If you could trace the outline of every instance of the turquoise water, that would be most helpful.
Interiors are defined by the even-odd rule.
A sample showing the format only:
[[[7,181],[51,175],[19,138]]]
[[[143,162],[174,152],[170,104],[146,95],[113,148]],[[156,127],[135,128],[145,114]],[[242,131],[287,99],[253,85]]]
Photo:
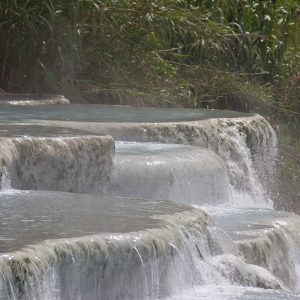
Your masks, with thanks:
[[[67,121],[90,122],[170,122],[203,120],[210,118],[233,118],[250,116],[247,114],[238,112],[217,110],[195,109],[167,108],[155,108],[120,106],[88,105],[53,105],[49,106],[34,106],[16,107],[6,106],[0,107],[0,123],[10,123],[8,122],[18,123],[27,122],[31,120],[52,120]]]
[[[213,168],[220,159],[220,167],[227,159],[229,171],[237,174],[236,179],[242,178],[239,171],[245,169],[249,177],[252,166],[251,156],[246,144],[241,142],[245,140],[245,134],[231,124],[225,124],[235,132],[220,132],[222,138],[216,142],[213,150],[220,149],[224,152],[223,160],[214,153],[217,158],[212,161],[203,155],[203,164],[199,166],[194,150],[185,151],[184,146],[156,144],[138,144],[133,147],[117,141],[115,162],[124,167],[120,182],[125,183],[132,195],[130,199],[49,191],[25,191],[7,190],[0,192],[0,252],[14,256],[14,250],[21,250],[22,254],[33,247],[39,251],[39,243],[45,252],[49,249],[42,245],[45,240],[64,239],[68,250],[67,239],[95,235],[106,235],[108,249],[112,243],[110,238],[116,233],[135,235],[137,240],[147,238],[149,230],[162,227],[170,215],[192,210],[191,207],[166,201],[134,199],[134,192],[149,190],[149,195],[155,194],[145,174],[150,175],[156,193],[166,182],[164,174],[169,176],[168,188],[175,185],[180,179],[189,194],[179,199],[177,192],[172,194],[172,200],[188,203],[195,203],[198,198],[205,197],[207,193],[201,190],[201,184],[212,190],[205,182],[194,182],[199,174],[217,173],[216,190],[220,189],[222,184],[229,184],[221,167]],[[186,300],[207,299],[219,300],[264,299],[271,300],[300,299],[299,292],[298,239],[299,218],[291,214],[261,207],[256,202],[257,208],[246,206],[243,191],[239,191],[239,197],[235,194],[225,199],[221,205],[203,206],[214,222],[216,232],[205,226],[200,229],[191,225],[186,231],[176,223],[176,239],[169,243],[169,235],[164,236],[167,246],[158,243],[159,239],[150,244],[146,243],[143,252],[138,252],[132,243],[131,253],[121,250],[116,262],[112,261],[111,270],[115,270],[115,264],[120,267],[117,272],[125,283],[129,273],[121,273],[126,262],[124,258],[126,253],[135,258],[135,266],[143,266],[137,276],[146,294],[137,299],[147,299],[148,287],[157,287],[158,274],[154,273],[157,261],[155,254],[159,248],[163,251],[167,250],[168,257],[179,256],[181,269],[174,267],[169,279],[176,285],[180,286],[180,276],[190,270],[185,264],[190,262],[193,252],[181,253],[177,248],[182,242],[179,238],[186,237],[190,231],[196,234],[189,237],[198,245],[208,245],[211,251],[203,255],[205,247],[197,248],[194,265],[204,280],[190,282],[187,287],[179,287],[180,293],[174,292],[169,297],[165,295],[158,299]],[[142,108],[95,105],[53,105],[45,106],[0,107],[0,137],[43,136],[77,136],[84,135],[85,124],[93,122],[106,123],[172,122],[204,120],[211,118],[235,118],[251,116],[243,113],[227,111],[172,108]],[[270,249],[276,248],[265,269],[283,277],[288,274],[293,282],[289,291],[268,290],[251,286],[244,286],[237,280],[232,282],[225,276],[237,267],[242,269],[249,264],[242,263],[241,253],[235,252],[240,242],[254,250],[259,248],[267,250],[258,259],[259,265],[263,265]],[[84,262],[83,273],[75,263],[67,278],[62,275],[58,279],[69,280],[74,275],[87,279],[85,284],[89,284],[88,275],[93,261]],[[214,258],[228,255],[228,263],[234,254],[236,266],[228,264],[225,274],[215,271]],[[46,126],[48,121],[70,121],[78,124],[79,130]],[[119,286],[119,282],[114,282],[110,272],[105,275],[114,286],[107,285],[102,288],[113,294],[113,287],[124,290],[125,295],[132,295],[125,286]],[[89,257],[90,253],[85,248],[70,252],[74,261],[82,256]],[[250,273],[254,270],[245,268],[244,281],[262,273]],[[243,150],[248,156],[239,156],[231,149]],[[144,268],[151,252],[151,269]],[[197,171],[191,178],[184,175],[192,169]],[[66,299],[60,296],[55,297],[36,298],[39,299]],[[112,299],[132,299],[120,296]],[[76,295],[67,299],[81,299]],[[277,239],[282,247],[277,249]],[[99,294],[88,299],[98,299]],[[89,152],[83,157],[88,160]],[[156,171],[150,174],[150,167]],[[95,280],[99,280],[97,270]],[[57,159],[54,152],[52,160]],[[207,134],[208,139],[215,138]],[[277,265],[287,261],[286,265]],[[138,285],[132,285],[139,291]],[[181,135],[190,133],[182,131]],[[28,261],[24,259],[25,268]],[[192,183],[189,188],[186,182]],[[66,255],[63,249],[61,256]]]
[[[178,213],[191,209],[187,206],[165,201],[146,201],[135,199],[110,197],[70,193],[39,191],[26,191],[8,190],[10,191],[0,193],[0,252],[8,252],[17,250],[23,247],[50,239],[77,237],[96,234],[107,233],[128,233],[153,228],[157,228],[164,225],[164,221],[157,218],[152,218],[155,216]]]

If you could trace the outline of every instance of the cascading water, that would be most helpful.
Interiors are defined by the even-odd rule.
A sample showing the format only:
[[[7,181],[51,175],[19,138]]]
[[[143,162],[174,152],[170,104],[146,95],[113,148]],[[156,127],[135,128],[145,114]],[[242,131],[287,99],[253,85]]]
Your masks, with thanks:
[[[20,118],[28,124],[44,125],[81,130],[94,134],[110,134],[117,140],[184,144],[208,148],[219,155],[225,162],[229,179],[235,190],[243,199],[238,201],[246,201],[250,204],[260,206],[273,206],[269,196],[273,191],[272,173],[276,154],[276,135],[268,122],[259,115],[248,115],[239,113],[216,111],[200,111],[196,114],[195,110],[173,109],[165,110],[161,109],[106,107],[98,109],[93,106],[88,111],[86,107],[78,106],[71,115],[62,110],[56,112],[55,108],[45,110],[39,109],[36,113],[29,110],[20,110]],[[9,120],[10,124],[15,124],[17,117],[13,112],[7,108],[6,114],[3,118],[2,122]],[[39,119],[34,115],[39,112]],[[141,123],[144,117],[146,123]],[[80,114],[79,110],[84,110]],[[2,118],[0,114],[0,123]]]
[[[2,188],[11,188],[27,190],[53,190],[86,193],[89,192],[100,192],[104,187],[109,175],[114,153],[114,143],[111,137],[104,136],[100,137],[87,136],[83,137],[63,137],[57,138],[49,137],[45,138],[37,137],[0,138],[0,159],[1,163],[0,167]]]
[[[3,254],[0,258],[0,298],[18,299],[155,299],[182,292],[193,285],[218,284],[237,284],[262,287],[269,289],[285,289],[284,284],[265,269],[245,263],[242,259],[227,254],[216,238],[214,230],[210,225],[210,219],[203,211],[186,206],[167,202],[98,197],[89,195],[39,191],[13,194],[1,194],[1,220],[13,212],[13,217],[8,218],[5,225],[0,228],[2,241],[0,250]],[[26,248],[27,243],[35,245]]]
[[[235,244],[227,255],[223,255],[221,260],[217,259],[217,265],[225,265],[233,268],[233,261],[239,266],[243,264],[236,256],[230,256],[230,253],[240,254],[245,258],[247,263],[262,266],[281,280],[289,287],[295,288],[297,284],[297,266],[299,262],[295,251],[299,246],[299,238],[294,236],[283,227],[286,221],[282,219],[283,215],[286,219],[289,215],[275,214],[273,210],[252,210],[247,207],[259,206],[268,207],[270,199],[265,202],[258,198],[258,203],[246,201],[248,196],[245,191],[245,197],[235,190],[235,186],[231,186],[227,178],[225,165],[221,158],[207,149],[196,147],[168,144],[125,142],[118,142],[116,146],[116,156],[111,179],[111,191],[116,195],[124,194],[131,197],[156,198],[162,195],[167,199],[184,203],[200,205],[212,215],[221,228],[225,229],[226,221],[231,224],[235,219],[234,227],[242,226],[242,231],[229,238],[234,240]],[[298,217],[293,216],[286,227],[300,225]],[[245,278],[249,277],[233,273],[235,278],[241,277]],[[264,221],[265,217],[269,217],[269,222]],[[256,218],[261,224],[255,224]],[[211,192],[212,188],[214,192],[212,197]],[[243,230],[243,222],[246,222]],[[171,175],[172,181],[168,180]],[[147,190],[148,186],[152,193]],[[220,241],[219,236],[215,239]],[[223,218],[223,222],[218,221]],[[171,156],[175,153],[175,157]]]
[[[226,174],[225,164],[221,158],[213,152],[203,148],[179,145],[169,144],[125,142],[116,142],[116,155],[108,187],[105,192],[115,196],[124,196],[141,198],[146,199],[159,199],[172,200],[187,204],[214,204],[228,201],[228,182]]]
[[[0,299],[222,299],[299,299],[299,258],[300,241],[297,231],[300,225],[299,216],[272,210],[272,175],[276,150],[276,137],[270,125],[260,116],[218,111],[205,111],[177,109],[158,109],[72,105],[68,106],[4,107],[0,114],[0,130],[6,138],[0,140],[2,191],[0,198]],[[83,132],[95,134],[110,134],[121,142],[116,142],[115,159],[112,139],[106,137],[84,136]],[[7,190],[8,186],[19,189],[47,189],[53,192]],[[200,207],[196,208],[156,199],[170,200]],[[93,195],[65,193],[55,191],[98,193]],[[24,129],[30,137],[21,136]]]
[[[276,136],[273,130],[265,120],[259,116],[252,116],[254,117],[231,119],[214,119],[197,122],[183,123],[179,123],[171,125],[165,124],[159,124],[155,126],[148,125],[144,127],[145,133],[151,140],[166,143],[178,143],[206,147],[219,155],[225,162],[230,182],[234,187],[236,192],[240,193],[245,198],[260,205],[272,204],[268,200],[268,188],[270,188],[270,182],[276,155]]]
[[[35,245],[16,252],[2,255],[0,259],[0,298],[26,299],[138,299],[150,297],[155,298],[170,294],[177,284],[185,285],[192,277],[196,277],[196,271],[186,274],[190,270],[195,269],[195,258],[200,255],[207,256],[212,254],[207,241],[211,236],[206,225],[210,221],[205,213],[186,206],[163,202],[150,203],[145,201],[116,198],[101,198],[89,195],[78,195],[48,192],[26,192],[12,195],[3,194],[1,198],[1,217],[13,212],[15,216],[8,221],[1,235],[3,240],[0,250],[6,252],[22,247],[29,243],[35,243]],[[178,281],[174,282],[173,274],[178,271]],[[194,239],[195,244],[189,243],[189,239]],[[50,236],[52,240],[42,241]],[[119,212],[124,206],[123,215]],[[139,211],[139,218],[134,214]],[[20,228],[20,222],[25,225]],[[274,285],[278,284],[274,278]],[[109,229],[109,234],[105,233]]]

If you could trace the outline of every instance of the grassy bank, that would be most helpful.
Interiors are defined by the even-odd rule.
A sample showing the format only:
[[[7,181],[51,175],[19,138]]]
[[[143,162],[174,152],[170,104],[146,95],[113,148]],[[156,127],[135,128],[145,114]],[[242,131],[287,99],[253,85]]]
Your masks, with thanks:
[[[123,0],[72,0],[68,1],[58,0],[3,0],[0,9],[0,88],[12,92],[63,92],[75,100],[100,101],[109,102],[134,101],[138,104],[172,105],[220,107],[233,106],[246,110],[264,107],[268,110],[275,108],[281,110],[299,111],[299,103],[288,95],[299,83],[300,6],[297,0],[280,1],[192,0],[159,0],[153,1],[137,0],[133,1]]]

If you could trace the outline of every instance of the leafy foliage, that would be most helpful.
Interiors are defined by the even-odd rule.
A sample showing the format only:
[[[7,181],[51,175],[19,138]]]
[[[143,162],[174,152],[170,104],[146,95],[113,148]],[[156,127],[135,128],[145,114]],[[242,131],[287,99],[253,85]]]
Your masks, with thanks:
[[[298,0],[275,0],[271,1],[247,0],[150,0],[69,0],[2,0],[0,8],[0,87],[7,91],[40,92],[51,92],[75,90],[86,96],[105,93],[121,99],[125,94],[140,99],[142,103],[170,104],[174,103],[189,106],[225,106],[231,102],[243,109],[262,107],[272,107],[281,114],[288,111],[299,112],[299,91],[300,29],[300,5]]]

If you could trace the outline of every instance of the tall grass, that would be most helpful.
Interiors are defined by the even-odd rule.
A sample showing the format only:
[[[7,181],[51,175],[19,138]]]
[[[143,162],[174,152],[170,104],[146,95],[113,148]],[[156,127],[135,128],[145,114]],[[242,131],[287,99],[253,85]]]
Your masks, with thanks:
[[[300,38],[300,5],[298,0],[276,0],[270,1],[248,0],[241,1],[231,0],[137,0],[133,1],[125,0],[2,0],[0,7],[0,88],[9,91],[36,92],[36,91],[57,92],[62,90],[93,91],[124,91],[144,97],[149,92],[156,97],[169,103],[174,99],[185,105],[191,106],[212,105],[220,103],[220,99],[230,100],[236,98],[239,90],[243,96],[238,100],[247,103],[255,100],[277,107],[282,111],[293,111],[299,109],[297,92],[300,60],[299,54]],[[278,87],[272,92],[276,97],[269,101],[260,90],[263,85]],[[250,91],[254,96],[251,101],[247,96]]]

